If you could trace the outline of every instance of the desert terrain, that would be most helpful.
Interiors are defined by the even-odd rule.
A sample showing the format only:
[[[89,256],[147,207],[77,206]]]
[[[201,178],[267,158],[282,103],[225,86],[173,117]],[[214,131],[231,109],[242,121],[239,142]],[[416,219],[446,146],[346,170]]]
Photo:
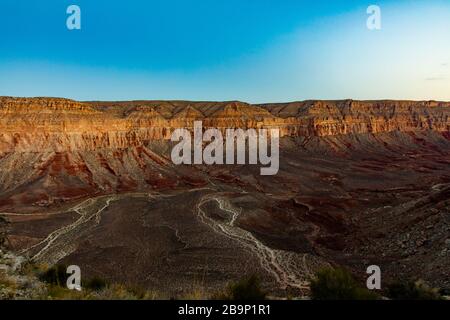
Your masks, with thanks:
[[[207,292],[212,292],[247,274],[257,274],[272,296],[304,295],[308,293],[308,280],[316,270],[329,265],[346,267],[363,278],[368,265],[380,265],[384,281],[401,278],[422,279],[439,288],[450,289],[450,103],[430,101],[312,101],[254,105],[241,102],[140,101],[118,102],[84,102],[55,98],[22,98],[0,97],[0,216],[8,222],[5,243],[7,248],[36,262],[51,265],[60,263],[80,265],[84,276],[135,285],[162,292],[169,298],[200,287]],[[261,176],[258,165],[174,165],[171,160],[171,132],[177,128],[191,128],[195,120],[201,120],[206,128],[280,128],[280,169],[276,176]]]

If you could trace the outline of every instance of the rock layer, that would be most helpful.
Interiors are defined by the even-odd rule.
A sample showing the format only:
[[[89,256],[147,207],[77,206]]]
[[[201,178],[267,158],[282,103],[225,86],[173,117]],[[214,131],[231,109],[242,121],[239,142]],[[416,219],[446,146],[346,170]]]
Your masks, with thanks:
[[[240,102],[195,102],[173,101],[93,102],[77,102],[72,100],[51,98],[19,98],[1,97],[0,102],[0,153],[19,151],[29,152],[54,151],[95,150],[101,148],[124,148],[132,146],[140,146],[150,141],[170,139],[172,130],[184,127],[192,128],[194,120],[202,120],[204,128],[279,128],[281,137],[287,136],[318,137],[341,135],[390,132],[395,131],[405,132],[431,130],[439,132],[450,132],[450,103],[430,101],[425,102],[403,101],[309,101],[279,104],[252,105]]]

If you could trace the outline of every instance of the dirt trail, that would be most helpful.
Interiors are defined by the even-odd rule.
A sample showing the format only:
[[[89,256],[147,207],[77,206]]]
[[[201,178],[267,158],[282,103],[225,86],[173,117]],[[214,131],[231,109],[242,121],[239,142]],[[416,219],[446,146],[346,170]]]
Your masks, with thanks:
[[[129,197],[145,197],[149,199],[155,200],[159,198],[169,198],[185,191],[182,191],[169,194],[162,194],[157,192],[143,193],[138,192],[113,195],[100,196],[84,200],[80,203],[66,210],[51,214],[62,214],[70,212],[74,212],[78,213],[80,217],[74,222],[58,229],[49,234],[46,238],[34,245],[24,250],[20,253],[29,257],[36,262],[44,262],[53,265],[76,250],[77,246],[74,240],[80,238],[80,236],[99,224],[101,220],[101,213],[106,210],[112,202]],[[187,192],[193,192],[213,189],[207,188],[193,188]]]
[[[197,213],[200,220],[211,228],[217,233],[224,235],[238,242],[243,246],[249,249],[257,255],[264,270],[273,276],[282,290],[290,287],[302,290],[310,288],[307,279],[310,275],[307,259],[308,255],[272,249],[265,245],[261,242],[249,232],[236,226],[236,222],[238,218],[242,213],[242,208],[239,209],[233,208],[229,201],[217,194],[211,194],[203,197],[197,205]],[[212,201],[218,203],[220,210],[226,212],[229,217],[227,221],[218,221],[209,217],[207,213],[202,207],[207,203]]]
[[[52,264],[56,263],[63,258],[73,252],[76,248],[72,240],[77,237],[83,231],[99,224],[101,217],[101,213],[107,208],[108,208],[111,202],[119,199],[120,195],[112,195],[88,199],[77,205],[68,211],[76,211],[81,217],[73,223],[56,230],[50,234],[43,240],[35,245],[25,250],[23,253],[31,256],[31,260],[37,262],[46,262]],[[31,254],[35,248],[40,248],[38,252],[32,255]]]

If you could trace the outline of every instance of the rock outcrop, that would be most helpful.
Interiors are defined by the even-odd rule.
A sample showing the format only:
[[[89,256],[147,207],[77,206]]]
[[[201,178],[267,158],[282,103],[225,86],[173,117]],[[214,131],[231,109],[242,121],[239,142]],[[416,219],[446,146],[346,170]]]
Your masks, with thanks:
[[[431,130],[444,133],[450,131],[450,103],[430,101],[423,102],[405,101],[311,101],[277,104],[252,105],[239,102],[187,102],[179,101],[171,102],[149,101],[123,102],[78,102],[66,99],[46,98],[19,98],[1,97],[0,102],[0,154],[16,151],[35,152],[46,150],[58,151],[91,150],[102,148],[123,148],[143,145],[149,141],[170,139],[172,130],[183,127],[192,127],[194,120],[202,120],[204,128],[279,128],[281,136],[318,137],[355,134],[372,134],[396,131],[405,132]]]

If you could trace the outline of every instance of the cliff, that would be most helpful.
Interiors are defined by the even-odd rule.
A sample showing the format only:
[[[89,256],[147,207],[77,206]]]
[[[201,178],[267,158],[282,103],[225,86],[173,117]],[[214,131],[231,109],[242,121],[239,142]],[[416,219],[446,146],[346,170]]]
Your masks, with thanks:
[[[143,145],[148,141],[169,140],[173,129],[192,126],[194,120],[203,120],[203,127],[228,128],[279,128],[281,136],[319,137],[369,133],[373,134],[397,131],[404,132],[425,131],[450,132],[450,103],[430,101],[419,102],[411,101],[310,101],[287,103],[254,105],[238,102],[139,101],[125,102],[78,102],[66,99],[48,98],[22,98],[0,97],[0,153],[18,151],[31,152],[40,152],[44,150],[60,151],[91,150],[102,148],[123,148]]]

